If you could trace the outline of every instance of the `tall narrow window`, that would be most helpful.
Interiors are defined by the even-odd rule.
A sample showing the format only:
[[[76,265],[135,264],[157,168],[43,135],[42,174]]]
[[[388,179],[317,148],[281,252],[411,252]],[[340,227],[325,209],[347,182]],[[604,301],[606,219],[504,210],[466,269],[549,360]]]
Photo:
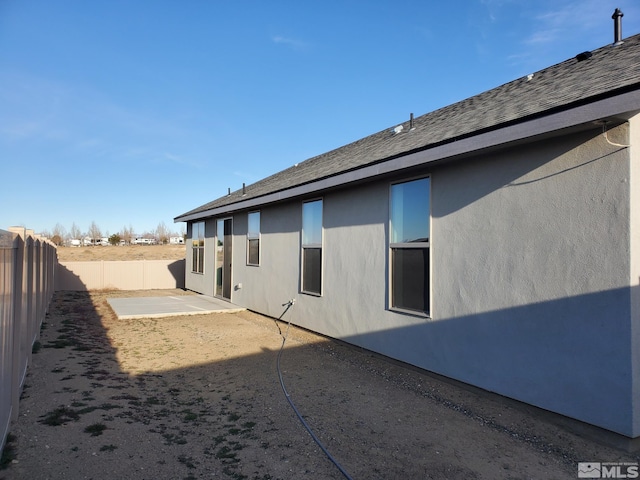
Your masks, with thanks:
[[[429,264],[430,232],[430,178],[420,179],[391,185],[390,204],[391,293],[390,298],[392,308],[429,313],[430,303],[430,268]]]
[[[196,222],[192,224],[192,271],[196,273],[203,273],[204,269],[204,248],[205,226],[205,222]]]
[[[233,222],[232,218],[224,218],[216,221],[216,254],[215,267],[216,271],[215,276],[215,284],[214,295],[230,300],[231,296],[231,287],[233,248]]]
[[[303,203],[302,214],[302,292],[321,295],[322,266],[322,208],[323,206],[322,199]]]
[[[247,265],[260,265],[260,212],[250,212],[248,216],[247,245]]]

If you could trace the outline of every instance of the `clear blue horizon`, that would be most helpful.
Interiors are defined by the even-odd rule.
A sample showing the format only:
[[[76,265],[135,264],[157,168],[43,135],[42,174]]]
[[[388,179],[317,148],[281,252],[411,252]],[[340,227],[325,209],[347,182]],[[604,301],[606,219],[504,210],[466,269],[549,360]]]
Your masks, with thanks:
[[[613,11],[619,7],[623,13],[623,37],[640,33],[640,4],[633,0],[548,0],[530,1],[504,0],[451,1],[446,3],[418,1],[275,2],[157,1],[3,0],[0,4],[0,152],[1,163],[0,228],[21,225],[39,232],[51,232],[57,223],[69,231],[74,223],[84,234],[94,221],[106,236],[131,226],[136,234],[154,231],[160,222],[178,234],[185,226],[172,218],[242,187],[302,161],[406,121],[412,112],[416,117],[613,42]]]

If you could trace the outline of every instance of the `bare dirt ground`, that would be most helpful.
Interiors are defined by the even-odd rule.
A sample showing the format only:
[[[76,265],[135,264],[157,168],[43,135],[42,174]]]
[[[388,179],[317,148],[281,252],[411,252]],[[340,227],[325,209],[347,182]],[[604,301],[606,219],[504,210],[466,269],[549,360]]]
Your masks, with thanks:
[[[19,419],[13,426],[1,479],[191,479],[208,478],[264,480],[271,479],[333,479],[346,478],[319,448],[297,418],[281,389],[276,363],[287,325],[251,312],[135,320],[118,320],[106,302],[107,297],[190,294],[179,290],[131,292],[56,292],[35,351],[20,406]],[[555,416],[495,395],[465,387],[291,326],[281,359],[281,373],[291,400],[332,456],[352,479],[575,479],[578,461],[638,462],[638,456],[617,450],[575,433]]]
[[[62,262],[87,261],[98,261],[102,260],[107,261],[130,260],[177,260],[185,258],[185,245],[131,245],[129,246],[102,246],[80,247],[61,247],[57,248],[58,260]]]

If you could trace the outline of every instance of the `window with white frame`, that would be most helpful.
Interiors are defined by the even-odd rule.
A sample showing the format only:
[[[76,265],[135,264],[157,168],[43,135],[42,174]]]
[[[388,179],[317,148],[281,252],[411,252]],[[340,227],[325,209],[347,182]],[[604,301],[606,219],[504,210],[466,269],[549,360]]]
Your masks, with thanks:
[[[252,212],[248,214],[247,246],[247,265],[260,265],[260,211],[256,212]]]
[[[302,292],[321,295],[322,270],[322,225],[323,203],[322,199],[303,203],[302,212]]]
[[[390,185],[390,260],[391,264],[390,273],[390,306],[395,309],[428,313],[430,308],[430,177]]]
[[[205,222],[194,222],[192,225],[192,272],[199,273],[204,273],[204,248],[205,226]]]

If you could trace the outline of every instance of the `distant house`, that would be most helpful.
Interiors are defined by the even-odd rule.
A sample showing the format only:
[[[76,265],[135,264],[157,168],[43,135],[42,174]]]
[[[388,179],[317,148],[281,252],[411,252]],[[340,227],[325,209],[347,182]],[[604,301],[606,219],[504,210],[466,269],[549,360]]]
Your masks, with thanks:
[[[188,223],[186,287],[277,318],[283,312],[283,303],[295,297],[296,304],[286,315],[297,325],[467,383],[631,437],[640,437],[640,34],[617,45],[604,46],[460,102],[416,118],[308,160],[176,217],[174,221]]]
[[[175,245],[180,245],[185,243],[184,238],[183,236],[179,236],[177,237],[170,237],[169,242],[170,244]]]
[[[152,238],[137,237],[133,239],[131,243],[134,245],[155,245],[157,241],[153,238]]]
[[[108,246],[110,245],[107,237],[97,238],[92,238],[87,236],[82,239],[82,244],[85,246]],[[80,242],[76,240],[72,240],[72,246],[79,246]]]

